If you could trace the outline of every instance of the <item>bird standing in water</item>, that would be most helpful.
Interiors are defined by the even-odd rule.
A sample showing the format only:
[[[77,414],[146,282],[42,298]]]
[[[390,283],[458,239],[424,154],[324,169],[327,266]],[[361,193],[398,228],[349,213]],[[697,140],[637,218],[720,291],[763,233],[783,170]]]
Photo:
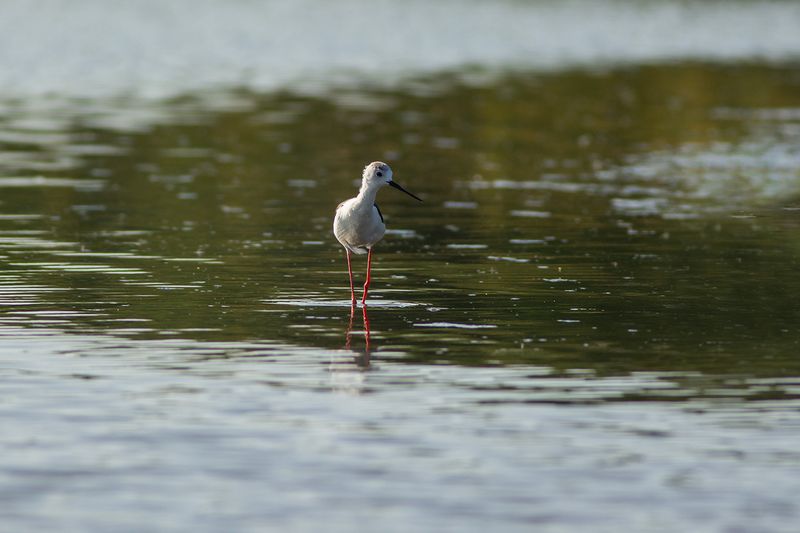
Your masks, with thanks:
[[[362,305],[365,304],[371,279],[372,246],[381,240],[385,233],[385,226],[382,215],[375,201],[378,190],[387,185],[395,188],[407,194],[421,202],[422,200],[402,187],[392,180],[392,169],[385,163],[375,161],[365,167],[362,176],[362,183],[358,195],[339,204],[337,208],[333,226],[334,235],[346,250],[352,305],[356,305],[351,262],[351,253],[360,254],[368,253],[366,280],[363,287]]]

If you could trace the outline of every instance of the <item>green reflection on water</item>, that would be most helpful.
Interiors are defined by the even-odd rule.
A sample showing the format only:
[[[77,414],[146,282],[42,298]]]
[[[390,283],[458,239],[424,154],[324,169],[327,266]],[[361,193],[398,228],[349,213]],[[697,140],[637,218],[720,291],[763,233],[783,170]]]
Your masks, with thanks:
[[[689,396],[723,384],[736,388],[756,377],[798,377],[798,231],[800,79],[794,67],[687,65],[545,75],[512,74],[488,84],[471,85],[455,74],[415,80],[396,90],[368,89],[314,98],[285,93],[262,95],[235,92],[149,104],[122,101],[101,105],[75,102],[65,118],[49,115],[34,120],[9,106],[0,120],[1,230],[3,325],[97,331],[145,338],[182,337],[221,341],[275,340],[325,349],[342,347],[349,313],[345,262],[330,230],[335,205],[354,194],[361,167],[373,159],[389,160],[399,181],[426,199],[421,206],[388,189],[378,197],[391,232],[377,249],[371,322],[373,355],[400,352],[407,361],[468,364],[529,364],[600,375],[676,371]],[[792,396],[766,385],[750,388],[751,397]]]

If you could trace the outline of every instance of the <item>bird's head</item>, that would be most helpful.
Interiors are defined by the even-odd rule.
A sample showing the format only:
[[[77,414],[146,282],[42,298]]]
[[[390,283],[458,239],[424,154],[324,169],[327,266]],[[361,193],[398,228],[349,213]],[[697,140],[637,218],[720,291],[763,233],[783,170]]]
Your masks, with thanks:
[[[392,179],[392,171],[388,164],[376,160],[365,167],[362,175],[364,180],[370,184],[379,184],[382,186],[391,183]]]
[[[370,188],[374,187],[379,188],[388,185],[401,191],[421,202],[422,200],[402,187],[392,179],[393,175],[391,168],[385,163],[376,160],[365,167],[363,173],[363,185]]]

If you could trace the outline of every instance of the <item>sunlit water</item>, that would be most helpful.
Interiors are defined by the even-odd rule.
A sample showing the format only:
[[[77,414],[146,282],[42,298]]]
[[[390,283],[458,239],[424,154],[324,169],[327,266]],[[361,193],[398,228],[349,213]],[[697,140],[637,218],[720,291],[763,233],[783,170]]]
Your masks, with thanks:
[[[550,63],[519,62],[515,46],[492,48],[510,69],[456,67],[488,59],[470,49],[446,64],[416,63],[388,84],[317,84],[315,94],[235,78],[237,88],[214,89],[220,78],[168,100],[121,96],[117,85],[133,78],[156,93],[188,90],[156,68],[144,81],[132,60],[91,99],[79,82],[48,97],[59,70],[11,85],[23,94],[0,100],[0,460],[0,529],[6,531],[309,531],[796,531],[800,472],[800,306],[800,75],[786,55],[796,39],[781,23],[760,48],[751,31],[741,33],[742,49],[709,39],[684,50],[652,44],[644,59],[727,59],[767,55],[773,62],[639,64],[640,57],[607,50],[603,68],[564,70],[552,42]],[[422,205],[388,188],[378,198],[390,232],[376,250],[369,306],[351,315],[345,257],[330,233],[335,205],[355,193],[361,167],[375,158],[392,163],[398,181],[424,199]],[[660,8],[685,21],[686,12],[654,3],[638,11],[613,2],[606,29],[647,19]],[[576,17],[576,3],[569,7],[516,7],[518,16]],[[779,10],[791,22],[792,4],[770,3],[751,22]],[[719,15],[712,4],[694,12],[702,29]],[[595,57],[581,47],[563,63],[577,66]],[[253,80],[264,80],[269,66],[255,62]],[[357,259],[356,280],[363,281],[365,262]],[[482,18],[466,9],[458,23]],[[660,11],[659,25],[679,24]],[[425,19],[418,5],[408,17]]]

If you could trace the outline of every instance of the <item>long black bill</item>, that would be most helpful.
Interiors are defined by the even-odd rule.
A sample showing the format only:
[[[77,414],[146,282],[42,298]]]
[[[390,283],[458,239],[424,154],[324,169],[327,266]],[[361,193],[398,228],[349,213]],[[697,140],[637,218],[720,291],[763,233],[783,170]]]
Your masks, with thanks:
[[[394,181],[389,181],[388,184],[393,187],[407,194],[413,198],[421,202],[423,201],[418,197],[405,189],[396,182]]]

